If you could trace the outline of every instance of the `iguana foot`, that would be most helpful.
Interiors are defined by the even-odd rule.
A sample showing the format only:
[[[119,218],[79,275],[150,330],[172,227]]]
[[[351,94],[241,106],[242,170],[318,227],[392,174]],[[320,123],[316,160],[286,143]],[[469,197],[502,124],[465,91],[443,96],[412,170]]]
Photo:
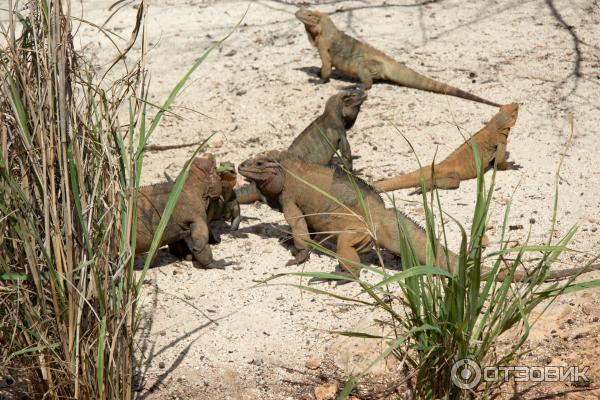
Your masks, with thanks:
[[[286,264],[286,266],[294,265],[298,265],[303,263],[307,261],[308,260],[310,255],[310,251],[307,249],[302,249],[297,252],[294,259],[289,260]]]
[[[236,263],[232,261],[218,260],[211,260],[213,261],[206,265],[202,265],[202,268],[209,269],[220,269],[224,270],[226,266],[232,265]]]
[[[278,243],[283,245],[287,245],[289,243],[293,240],[293,236],[291,235],[286,235],[279,238],[278,239]]]
[[[220,236],[216,234],[211,230],[209,230],[209,238],[208,243],[211,244],[218,244],[221,242],[220,237]]]
[[[522,166],[511,161],[505,161],[503,162],[498,164],[497,167],[498,170],[518,170],[522,168]]]
[[[333,275],[339,276],[339,278],[319,278],[315,277],[310,279],[307,284],[324,283],[335,283],[336,286],[344,285],[350,283],[354,281],[354,278],[349,273],[345,272],[336,271]]]

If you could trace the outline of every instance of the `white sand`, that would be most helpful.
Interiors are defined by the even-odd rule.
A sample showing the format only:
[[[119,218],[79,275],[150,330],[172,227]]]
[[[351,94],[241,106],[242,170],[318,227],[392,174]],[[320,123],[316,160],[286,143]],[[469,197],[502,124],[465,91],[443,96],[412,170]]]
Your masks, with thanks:
[[[318,9],[331,14],[338,27],[427,75],[489,99],[505,103],[516,101],[521,104],[519,119],[509,138],[510,159],[524,167],[518,171],[498,172],[488,231],[492,249],[498,244],[505,204],[513,196],[510,224],[524,227],[508,233],[509,239],[522,244],[530,232],[530,243],[544,243],[550,228],[557,167],[569,133],[569,114],[574,115],[575,132],[559,178],[559,208],[554,238],[562,237],[576,223],[581,230],[570,245],[581,252],[564,257],[565,266],[575,265],[600,251],[600,163],[597,159],[600,148],[600,6],[597,1],[555,1],[555,7],[567,24],[571,24],[580,40],[578,56],[571,33],[554,17],[546,1],[469,1],[451,0],[423,5],[401,1],[323,1]],[[283,266],[292,255],[278,241],[287,227],[281,214],[263,206],[244,206],[240,232],[247,234],[246,238],[235,237],[222,228],[222,243],[213,247],[214,256],[236,262],[225,270],[198,270],[165,254],[158,259],[161,265],[149,271],[142,334],[143,378],[139,393],[147,398],[250,399],[311,398],[312,386],[288,382],[318,382],[304,366],[307,357],[320,357],[335,339],[326,330],[351,328],[361,321],[383,317],[373,311],[283,286],[251,288],[254,280],[301,268]],[[294,14],[294,1],[253,1],[241,26],[195,73],[173,110],[184,119],[167,116],[150,142],[157,144],[177,144],[195,141],[215,133],[213,141],[224,140],[224,146],[210,149],[219,160],[237,163],[263,150],[284,147],[321,112],[328,97],[349,83],[335,78],[323,85],[308,82],[321,63]],[[422,162],[429,163],[436,152],[440,160],[463,141],[461,134],[475,133],[497,110],[466,100],[377,83],[372,89],[354,128],[348,133],[354,154],[361,156],[354,164],[362,174],[384,177],[416,168],[414,156],[394,125],[410,140]],[[148,41],[155,46],[147,60],[152,79],[151,101],[161,103],[184,72],[213,42],[225,36],[242,16],[250,1],[149,1]],[[585,302],[598,309],[598,290],[564,297],[535,330],[532,346],[542,343],[569,316],[587,332],[597,331],[600,324],[577,312]],[[144,166],[144,184],[164,181],[164,170],[174,177],[193,150],[189,148],[148,154]],[[471,219],[476,181],[463,182],[458,190],[439,192],[444,210],[468,227]],[[105,39],[89,27],[81,27],[81,37],[100,69],[115,55]],[[106,25],[126,39],[136,11],[130,4]],[[416,219],[422,220],[420,201],[407,190],[395,193],[399,206]],[[109,16],[107,0],[85,1],[85,17],[100,24]],[[335,260],[315,254],[302,268],[308,271],[333,271]],[[460,244],[457,228],[449,227],[451,249]],[[350,297],[360,290],[348,284],[337,291]],[[392,257],[385,258],[391,266],[399,263]],[[579,60],[579,78],[575,74],[575,64]],[[599,272],[584,277],[600,278]],[[204,315],[218,321],[212,325]],[[365,261],[376,261],[371,253]]]

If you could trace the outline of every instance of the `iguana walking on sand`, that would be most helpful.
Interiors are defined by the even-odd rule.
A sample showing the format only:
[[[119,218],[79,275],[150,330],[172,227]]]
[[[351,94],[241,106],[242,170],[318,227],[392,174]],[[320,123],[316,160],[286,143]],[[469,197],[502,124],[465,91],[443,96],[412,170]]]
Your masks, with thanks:
[[[190,250],[194,258],[204,267],[217,268],[223,267],[226,262],[213,260],[212,253],[209,243],[211,236],[208,224],[209,220],[207,213],[212,203],[219,201],[223,194],[223,185],[212,154],[206,154],[205,157],[199,157],[195,159],[190,167],[189,174],[159,244],[161,246],[168,245],[171,252],[182,259]],[[137,204],[137,229],[136,254],[147,252],[151,245],[152,240],[173,187],[174,183],[168,182],[139,188]],[[213,208],[212,213],[216,218],[218,208]],[[191,246],[188,248],[188,239]],[[236,207],[229,205],[232,209]],[[233,211],[231,215],[235,217]]]
[[[367,251],[375,244],[400,256],[399,241],[404,238],[399,228],[399,220],[403,221],[415,251],[419,263],[425,264],[427,236],[423,229],[403,214],[392,209],[386,209],[383,200],[372,188],[358,178],[354,179],[362,195],[368,214],[364,212],[348,174],[337,168],[308,163],[298,159],[287,151],[269,151],[241,163],[238,168],[241,175],[256,183],[261,193],[269,199],[271,203],[282,211],[291,231],[297,252],[295,258],[289,261],[287,265],[302,263],[309,258],[309,232],[320,233],[331,236],[337,242],[336,251],[339,256],[356,263],[360,262],[359,254]],[[434,265],[456,274],[459,257],[436,242]],[[340,262],[336,274],[344,276],[357,276],[361,271],[350,263]],[[563,271],[555,271],[548,274],[547,279],[559,279],[579,273],[583,269],[575,268]],[[528,276],[523,271],[516,271],[513,276],[514,282],[523,280]],[[367,220],[373,221],[374,237],[367,230]],[[587,270],[600,269],[599,265],[589,266]],[[502,280],[506,277],[501,272],[495,279]],[[489,274],[490,270],[486,268],[481,275]],[[306,182],[318,189],[308,186]]]
[[[454,151],[444,160],[434,166],[432,175],[432,166],[426,166],[413,172],[395,177],[374,182],[373,186],[379,192],[384,192],[413,187],[420,188],[414,192],[420,192],[421,176],[422,174],[425,190],[430,190],[434,188],[449,189],[454,189],[458,188],[462,180],[477,178],[477,169],[473,153],[472,140],[476,145],[482,166],[487,169],[495,164],[498,170],[515,169],[519,167],[513,163],[506,161],[506,153],[507,139],[511,129],[515,125],[518,113],[518,103],[512,103],[501,107],[499,112],[479,131]]]
[[[330,78],[333,66],[342,74],[351,78],[358,78],[361,83],[361,87],[366,90],[370,89],[374,80],[383,80],[393,82],[399,85],[416,89],[454,96],[498,107],[500,105],[469,93],[444,83],[439,82],[420,74],[403,64],[396,61],[382,52],[352,37],[337,29],[329,16],[317,11],[305,9],[300,9],[294,14],[304,24],[309,40],[318,50],[322,62],[321,71],[321,80],[326,83]]]
[[[317,118],[294,139],[288,150],[297,157],[308,162],[324,165],[330,164],[338,149],[342,157],[341,163],[351,170],[353,165],[351,150],[346,133],[354,124],[360,111],[361,106],[368,95],[362,90],[356,89],[339,92],[327,100],[323,114]],[[237,198],[240,204],[248,204],[258,201],[266,201],[252,182],[251,183],[235,189]]]

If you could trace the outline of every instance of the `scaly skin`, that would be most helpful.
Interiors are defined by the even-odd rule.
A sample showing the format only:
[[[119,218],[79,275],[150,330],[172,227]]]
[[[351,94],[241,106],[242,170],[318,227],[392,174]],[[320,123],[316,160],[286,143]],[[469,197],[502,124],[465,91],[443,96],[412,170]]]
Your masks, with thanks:
[[[256,183],[259,190],[274,205],[278,205],[290,227],[297,252],[295,259],[291,260],[288,265],[302,263],[308,259],[310,246],[307,242],[310,232],[329,235],[336,240],[338,255],[359,264],[359,254],[368,251],[375,243],[399,256],[398,242],[401,235],[398,228],[396,211],[387,209],[378,194],[362,181],[356,180],[363,194],[376,234],[376,241],[367,230],[364,211],[359,203],[354,187],[346,174],[339,169],[304,162],[288,152],[271,151],[239,164],[238,171],[246,178]],[[419,262],[423,263],[427,260],[425,252],[427,238],[424,230],[405,216],[398,214],[407,227],[407,232],[414,244]],[[456,264],[456,254],[449,252],[446,259],[445,249],[437,243],[435,264],[449,270]],[[343,275],[358,275],[360,271],[350,264],[341,261],[337,273]],[[296,177],[300,177],[339,200],[342,205],[308,186]]]
[[[294,14],[304,24],[309,40],[318,50],[322,62],[321,71],[321,80],[326,83],[330,78],[333,67],[345,76],[360,79],[362,89],[369,90],[374,80],[390,81],[402,86],[458,97],[498,107],[499,104],[479,97],[444,83],[439,82],[420,74],[365,43],[359,41],[337,29],[333,22],[327,15],[317,11],[305,9],[300,9]]]
[[[210,220],[207,213],[212,203],[216,202],[222,197],[223,187],[220,176],[217,171],[214,157],[210,153],[204,157],[195,159],[190,167],[189,174],[158,246],[169,245],[170,252],[181,258],[190,252],[202,267],[219,268],[225,264],[221,261],[213,260],[212,252],[209,243],[211,236],[208,224]],[[138,214],[137,227],[136,254],[144,253],[148,251],[173,187],[174,183],[169,182],[140,188],[137,203],[137,210]],[[191,249],[189,249],[185,239],[190,239]]]
[[[518,103],[512,103],[501,107],[499,112],[479,131],[441,162],[435,165],[433,169],[434,174],[432,178],[432,166],[427,166],[407,174],[396,177],[375,182],[373,186],[379,192],[384,192],[413,187],[420,188],[415,192],[420,192],[422,174],[425,190],[429,191],[434,188],[449,189],[454,189],[458,188],[462,180],[477,178],[477,170],[471,141],[475,142],[481,163],[484,168],[493,167],[495,163],[498,170],[516,169],[518,166],[506,160],[506,151],[507,139],[511,129],[515,125],[518,113]]]
[[[342,157],[341,161],[348,169],[352,170],[352,157],[350,145],[347,138],[346,133],[354,124],[360,111],[361,106],[367,96],[365,92],[359,89],[355,89],[341,92],[330,97],[327,102],[323,114],[316,119],[295,138],[288,150],[297,157],[308,162],[324,165],[330,164],[338,149]],[[252,182],[251,183],[235,189],[237,198],[240,204],[248,204],[258,201],[266,201]]]
[[[285,151],[269,151],[241,163],[238,168],[240,174],[256,184],[258,188],[274,207],[281,209],[287,222],[290,226],[297,254],[287,265],[298,264],[306,261],[309,257],[309,233],[322,233],[336,240],[336,252],[341,257],[355,263],[360,263],[359,254],[368,251],[374,244],[400,256],[399,241],[406,239],[398,227],[398,220],[402,221],[413,244],[418,262],[424,264],[426,260],[426,250],[427,239],[425,231],[406,216],[391,209],[386,209],[382,200],[374,190],[361,180],[355,179],[368,211],[367,216],[357,198],[357,193],[347,174],[338,169],[304,162]],[[457,274],[458,256],[436,241],[435,246],[436,257],[434,265]],[[581,273],[584,268],[574,268],[548,273],[545,280],[561,279]],[[360,270],[352,264],[341,261],[337,270],[338,274],[344,276],[359,276]],[[528,275],[522,271],[516,271],[512,277],[512,281],[517,282],[528,279]],[[600,269],[600,263],[586,267],[585,272]],[[506,272],[502,271],[495,278],[499,281],[506,279]],[[482,267],[482,279],[492,270]],[[366,221],[372,221],[372,235],[367,229]],[[338,201],[333,200],[321,192],[327,193]],[[305,182],[320,189],[316,190]]]

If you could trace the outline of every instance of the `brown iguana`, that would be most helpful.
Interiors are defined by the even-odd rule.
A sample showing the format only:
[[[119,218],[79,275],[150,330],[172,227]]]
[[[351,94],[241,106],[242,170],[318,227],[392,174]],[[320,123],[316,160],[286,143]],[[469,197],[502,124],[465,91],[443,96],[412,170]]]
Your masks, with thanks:
[[[323,114],[317,118],[294,139],[288,150],[299,158],[306,161],[324,165],[330,164],[338,149],[342,157],[342,162],[348,169],[352,170],[352,158],[350,145],[345,132],[352,128],[360,111],[361,106],[368,95],[362,90],[354,89],[340,92],[332,96],[327,100]],[[260,193],[254,184],[251,183],[235,189],[237,198],[240,204],[248,204],[258,201],[267,201]]]
[[[337,241],[337,252],[340,256],[355,262],[360,262],[358,254],[368,251],[374,242],[365,225],[363,213],[353,186],[345,172],[338,168],[303,162],[287,151],[270,151],[245,161],[238,166],[239,174],[256,183],[261,193],[270,200],[270,204],[281,209],[290,227],[297,252],[295,259],[289,261],[287,265],[298,264],[308,260],[310,246],[306,241],[309,237],[309,231],[334,236]],[[386,209],[382,198],[364,182],[357,179],[358,186],[362,192],[375,226],[377,244],[399,255],[398,242],[400,235],[395,211]],[[427,238],[424,230],[408,218],[400,215],[405,221],[420,262],[425,262],[425,250]],[[445,249],[438,243],[436,265],[447,268],[456,263],[454,254],[450,253],[450,263],[445,258]],[[340,263],[337,272],[342,275],[348,275],[348,271],[356,275],[360,272],[350,264]],[[339,200],[342,204],[336,202],[297,179],[297,175]]]
[[[338,168],[308,163],[298,159],[287,151],[269,151],[241,163],[238,168],[241,175],[256,183],[261,193],[282,211],[287,222],[290,226],[297,254],[287,265],[302,263],[309,258],[309,232],[324,234],[336,239],[336,251],[339,256],[356,263],[360,262],[359,254],[367,251],[375,244],[395,254],[400,255],[399,242],[403,237],[399,228],[399,219],[403,222],[414,248],[419,263],[425,263],[427,236],[423,229],[403,214],[392,209],[386,209],[383,200],[371,187],[359,179],[355,178],[356,185],[362,194],[368,215],[363,210],[354,187],[347,173]],[[459,257],[436,241],[435,248],[436,257],[434,264],[455,274]],[[336,274],[344,276],[352,275],[357,276],[361,272],[356,266],[340,261]],[[580,273],[583,268],[573,268],[567,270],[550,272],[545,280],[559,279]],[[513,276],[513,281],[521,281],[528,277],[524,271],[516,271]],[[374,238],[367,229],[367,219],[373,221]],[[600,269],[600,264],[589,266],[587,271]],[[496,280],[504,280],[506,275],[502,272],[496,276]],[[490,269],[482,269],[482,276],[488,275]],[[320,190],[311,188],[307,182]]]
[[[237,174],[234,164],[227,162],[222,162],[217,170],[222,184],[222,189],[221,196],[215,201],[210,202],[207,213],[208,221],[212,221],[222,219],[230,222],[230,230],[237,230],[241,219],[239,203],[236,198],[236,194],[234,190],[237,180]]]
[[[499,112],[479,131],[454,151],[444,160],[434,166],[432,175],[432,166],[426,166],[413,172],[388,179],[377,181],[372,185],[379,192],[386,192],[404,188],[415,187],[419,188],[415,192],[420,192],[421,178],[422,173],[425,190],[430,190],[435,187],[443,189],[454,189],[458,188],[462,180],[477,178],[477,170],[471,141],[475,142],[481,163],[484,168],[496,166],[498,170],[516,169],[520,167],[511,162],[506,161],[506,152],[507,138],[511,129],[515,125],[518,113],[518,103],[512,103],[501,107]]]
[[[160,241],[160,246],[169,245],[169,250],[175,255],[181,258],[191,251],[194,258],[204,267],[220,268],[227,264],[222,261],[213,260],[212,253],[209,243],[211,236],[208,224],[209,219],[207,213],[212,202],[217,202],[222,195],[223,184],[217,171],[214,156],[207,153],[204,157],[198,157],[193,161],[179,198]],[[136,254],[144,253],[149,250],[153,237],[173,187],[174,183],[168,182],[140,188],[137,203],[137,231]],[[190,248],[186,240],[190,240]]]
[[[309,40],[318,50],[322,62],[321,71],[321,78],[323,82],[328,82],[333,67],[344,75],[353,78],[358,78],[361,83],[361,87],[367,90],[370,89],[374,80],[381,80],[390,81],[402,86],[438,93],[450,95],[494,106],[500,107],[500,105],[469,93],[444,83],[439,82],[420,74],[365,43],[361,42],[337,29],[329,16],[317,11],[305,9],[300,9],[294,14],[304,24]]]

